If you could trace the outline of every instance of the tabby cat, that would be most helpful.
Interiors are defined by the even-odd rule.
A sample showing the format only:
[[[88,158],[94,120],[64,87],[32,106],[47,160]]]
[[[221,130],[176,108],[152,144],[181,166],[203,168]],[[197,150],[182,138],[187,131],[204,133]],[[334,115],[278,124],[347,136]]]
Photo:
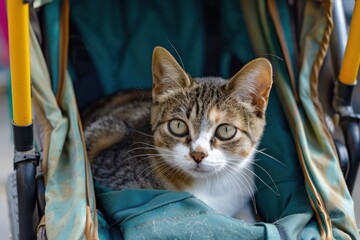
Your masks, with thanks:
[[[153,189],[165,189],[189,192],[219,212],[231,216],[235,215],[250,202],[254,192],[254,174],[252,168],[253,155],[263,133],[265,122],[265,112],[272,83],[272,66],[266,59],[260,58],[252,61],[246,65],[228,81],[217,77],[191,78],[180,66],[169,52],[163,48],[155,47],[153,54],[152,72],[153,78],[152,92],[136,91],[120,93],[110,99],[102,100],[89,108],[83,113],[86,144],[89,158],[92,162],[93,177],[101,184],[112,189],[134,188]]]

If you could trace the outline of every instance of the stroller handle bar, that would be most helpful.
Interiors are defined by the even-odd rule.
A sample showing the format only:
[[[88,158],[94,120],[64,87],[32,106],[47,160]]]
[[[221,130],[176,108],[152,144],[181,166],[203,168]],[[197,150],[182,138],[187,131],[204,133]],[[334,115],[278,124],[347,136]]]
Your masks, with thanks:
[[[27,0],[9,0],[7,3],[9,42],[11,82],[12,91],[13,111],[14,147],[14,167],[16,171],[16,175],[18,203],[19,225],[19,239],[36,239],[35,231],[36,227],[33,222],[33,218],[35,210],[36,188],[33,183],[35,179],[36,170],[36,158],[35,149],[33,145],[33,132],[32,117],[31,94],[30,62],[29,15],[29,4]]]
[[[341,67],[339,77],[340,82],[346,85],[355,85],[358,73],[359,66],[360,60],[360,45],[358,42],[360,38],[360,5],[359,1],[355,1],[355,5],[349,31],[348,40],[346,47],[343,61]]]
[[[25,3],[21,0],[11,0],[7,1],[8,15],[10,63],[13,109],[13,117],[14,125],[24,127],[32,124],[31,94],[30,67],[30,55],[29,32],[29,4]]]

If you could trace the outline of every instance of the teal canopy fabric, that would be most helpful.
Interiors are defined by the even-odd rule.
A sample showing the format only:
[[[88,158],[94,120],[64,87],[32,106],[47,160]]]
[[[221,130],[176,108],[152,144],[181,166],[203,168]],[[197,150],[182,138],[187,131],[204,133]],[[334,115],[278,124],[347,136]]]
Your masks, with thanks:
[[[108,1],[104,2],[79,0],[71,2],[71,19],[78,30],[90,57],[93,61],[95,70],[99,77],[105,95],[111,94],[117,91],[138,88],[150,89],[152,84],[151,77],[151,71],[152,51],[155,46],[160,45],[172,50],[172,43],[180,54],[186,70],[192,74],[201,75],[204,52],[203,44],[204,40],[204,31],[201,14],[197,12],[201,8],[200,1],[192,1],[188,0],[182,1]],[[76,52],[69,59],[74,64],[78,63],[71,60],[76,58]]]
[[[89,166],[85,164],[85,154],[81,138],[75,97],[69,75],[66,79],[64,94],[59,103],[57,102],[52,90],[50,79],[43,54],[34,32],[31,28],[30,35],[31,49],[30,53],[31,59],[32,93],[34,110],[35,116],[36,128],[40,133],[41,139],[38,145],[38,151],[44,151],[43,169],[46,184],[45,199],[46,203],[44,220],[46,225],[46,231],[48,239],[82,239],[84,235],[85,229],[87,222],[95,222],[95,208],[92,193],[92,189],[86,184],[90,184],[88,179],[90,172]]]

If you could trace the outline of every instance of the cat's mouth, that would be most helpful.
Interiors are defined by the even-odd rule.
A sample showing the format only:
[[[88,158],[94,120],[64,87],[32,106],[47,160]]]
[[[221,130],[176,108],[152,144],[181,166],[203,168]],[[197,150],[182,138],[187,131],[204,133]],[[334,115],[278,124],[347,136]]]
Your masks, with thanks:
[[[204,173],[209,173],[209,170],[204,169],[198,166],[199,167],[197,167],[193,169],[195,172]]]
[[[192,172],[198,176],[206,176],[211,175],[214,171],[211,169],[204,167],[206,166],[200,165],[198,165],[196,166],[191,169]]]

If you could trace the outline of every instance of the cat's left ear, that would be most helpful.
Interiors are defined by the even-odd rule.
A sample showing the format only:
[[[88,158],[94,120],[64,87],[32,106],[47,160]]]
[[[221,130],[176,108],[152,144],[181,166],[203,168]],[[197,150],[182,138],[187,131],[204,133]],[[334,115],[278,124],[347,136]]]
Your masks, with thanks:
[[[272,68],[271,64],[267,59],[263,58],[257,58],[244,66],[243,68],[230,79],[226,86],[226,88],[230,93],[232,97],[238,98],[242,101],[248,101],[263,113],[266,109],[271,88],[272,84]]]

